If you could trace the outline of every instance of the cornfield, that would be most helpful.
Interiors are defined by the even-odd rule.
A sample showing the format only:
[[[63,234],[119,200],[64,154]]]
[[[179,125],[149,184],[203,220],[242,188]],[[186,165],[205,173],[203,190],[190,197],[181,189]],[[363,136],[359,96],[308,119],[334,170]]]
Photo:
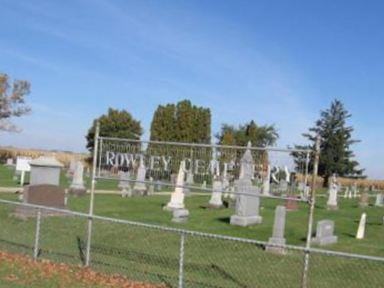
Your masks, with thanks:
[[[53,156],[64,165],[68,166],[71,160],[71,159],[75,158],[80,160],[84,160],[87,158],[87,154],[69,152],[57,151],[49,151],[34,149],[26,149],[10,147],[0,147],[0,161],[5,164],[6,159],[11,158],[15,160],[18,156],[36,158],[42,156]]]

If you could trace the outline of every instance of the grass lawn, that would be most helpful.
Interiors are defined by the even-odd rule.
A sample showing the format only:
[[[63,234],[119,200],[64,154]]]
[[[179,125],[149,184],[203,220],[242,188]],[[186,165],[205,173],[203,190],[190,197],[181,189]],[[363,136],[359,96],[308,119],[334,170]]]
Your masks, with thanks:
[[[15,172],[14,167],[8,167],[4,165],[0,165],[0,187],[20,187],[20,176],[18,176],[16,180],[13,179]],[[103,179],[98,180],[96,185],[96,189],[101,190],[116,190],[119,181]],[[62,171],[60,179],[60,186],[64,188],[68,188],[71,184],[71,180],[66,175],[64,171]],[[84,177],[85,186],[89,189],[91,183],[90,177]],[[29,182],[29,173],[26,173],[25,178],[24,185],[27,185]]]
[[[299,286],[303,262],[303,252],[290,251],[284,256],[269,253],[257,245],[196,236],[187,236],[185,243],[185,280],[188,287],[295,287]],[[120,273],[134,280],[155,283],[164,283],[171,287],[176,287],[177,283],[180,235],[159,230],[101,221],[95,221],[93,230],[92,253],[92,268],[107,272]],[[162,210],[162,206],[169,200],[169,196],[159,195],[148,197],[121,198],[117,195],[102,195],[96,195],[95,204],[95,214],[105,216],[186,229],[267,241],[272,232],[273,219],[275,206],[283,203],[277,200],[263,199],[261,213],[263,220],[262,224],[249,227],[236,227],[229,225],[229,218],[233,213],[233,209],[225,209],[213,210],[204,208],[210,196],[192,196],[186,198],[186,205],[190,212],[190,218],[186,224],[176,224],[171,222],[171,214]],[[337,212],[325,210],[325,198],[318,197],[315,215],[315,220],[330,219],[335,220],[335,232],[339,239],[338,243],[325,248],[340,251],[367,254],[377,256],[384,256],[384,227],[382,223],[384,209],[372,206],[363,209],[359,208],[355,199],[339,199],[340,208]],[[312,287],[335,287],[348,283],[349,287],[361,287],[362,283],[367,287],[380,287],[384,280],[384,264],[359,260],[352,260],[319,254],[312,254],[310,274],[312,283],[317,283]],[[84,258],[84,249],[87,223],[86,219],[66,216],[43,218],[41,232],[40,257],[73,264],[81,264]],[[35,220],[23,221],[10,216],[11,208],[0,204],[0,249],[31,255],[34,238]],[[300,204],[300,210],[287,212],[286,233],[287,244],[304,245],[307,225],[307,210],[305,204]],[[367,211],[368,220],[365,240],[356,240],[354,237],[362,211]],[[68,204],[70,209],[83,212],[88,210],[89,197],[78,198],[70,197]],[[15,200],[17,195],[2,193],[1,198]]]

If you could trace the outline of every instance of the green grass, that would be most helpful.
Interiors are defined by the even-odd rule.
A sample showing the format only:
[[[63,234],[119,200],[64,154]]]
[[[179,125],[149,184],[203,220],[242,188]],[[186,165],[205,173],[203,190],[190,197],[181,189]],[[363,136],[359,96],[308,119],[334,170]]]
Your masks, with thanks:
[[[267,252],[261,247],[251,244],[194,236],[187,236],[185,244],[185,280],[189,287],[295,287],[299,286],[303,262],[303,252],[288,251],[287,255],[275,255]],[[92,248],[92,267],[107,272],[123,274],[134,280],[158,283],[166,283],[171,287],[176,287],[177,279],[180,235],[158,230],[99,221],[94,221]],[[249,227],[236,227],[229,225],[229,218],[233,213],[233,209],[212,210],[203,208],[209,200],[209,196],[192,196],[186,198],[186,205],[190,212],[190,218],[186,224],[176,224],[171,222],[171,213],[162,210],[162,206],[169,200],[169,196],[161,196],[122,198],[117,195],[95,195],[95,213],[99,215],[205,232],[267,241],[271,234],[275,207],[280,201],[263,199],[261,213],[263,220],[262,224]],[[328,219],[335,220],[335,232],[339,239],[338,243],[325,248],[340,251],[367,254],[377,256],[384,256],[384,229],[382,222],[383,209],[371,206],[364,209],[359,208],[356,200],[340,199],[340,208],[337,212],[325,210],[325,199],[318,197],[315,215],[315,220]],[[373,262],[352,260],[312,253],[310,274],[313,287],[336,287],[348,282],[349,287],[379,287],[384,279],[384,265]],[[41,257],[73,264],[82,264],[86,235],[87,219],[66,216],[43,218],[41,233]],[[23,221],[10,216],[11,208],[0,204],[0,249],[31,255],[35,225],[34,219]],[[307,208],[302,203],[299,210],[288,212],[285,232],[288,244],[304,246],[307,223]],[[357,241],[354,237],[360,215],[365,210],[368,215],[366,239]],[[89,197],[76,198],[71,197],[68,203],[70,209],[87,213]],[[15,195],[2,193],[1,198],[15,200]]]
[[[185,275],[186,287],[299,287],[303,263],[303,254],[299,251],[288,251],[287,255],[277,255],[266,252],[263,247],[252,244],[195,236],[187,236],[185,244]],[[107,222],[94,220],[92,244],[92,267],[107,272],[123,274],[134,280],[166,284],[170,287],[177,287],[177,282],[180,235],[159,230]],[[229,218],[235,212],[230,208],[214,210],[204,208],[208,202],[210,195],[186,197],[186,206],[190,212],[188,223],[176,224],[171,222],[171,213],[162,210],[162,206],[168,202],[170,196],[162,195],[143,197],[122,198],[118,195],[109,195],[97,194],[95,198],[95,214],[104,216],[211,233],[265,241],[271,236],[275,206],[285,202],[277,200],[262,199],[260,212],[263,219],[263,224],[246,227],[234,227],[229,224]],[[384,208],[373,207],[374,198],[371,198],[371,206],[363,209],[358,207],[358,199],[339,199],[339,211],[328,211],[326,207],[326,198],[318,196],[315,212],[314,231],[318,220],[330,219],[335,221],[335,233],[338,237],[338,243],[325,247],[331,250],[384,257],[384,229],[383,222]],[[310,254],[310,279],[311,287],[337,287],[345,284],[351,287],[380,287],[384,281],[384,265],[378,262],[348,259],[320,254]],[[66,216],[44,218],[41,226],[40,257],[72,264],[82,264],[84,260],[84,251],[88,219],[76,217]],[[12,252],[31,255],[34,241],[35,219],[23,221],[11,216],[12,207],[0,204],[0,249]],[[304,246],[307,227],[308,209],[306,204],[301,203],[298,210],[287,212],[285,235],[288,244]],[[68,209],[87,213],[89,206],[89,196],[79,198],[69,197]],[[12,180],[13,171],[0,165],[0,187],[13,187],[18,184]],[[361,212],[367,212],[368,217],[365,240],[356,240],[355,236]],[[117,190],[117,181],[99,180],[96,188],[103,190]],[[17,200],[16,194],[0,193],[2,199]],[[63,172],[60,185],[68,188],[69,182]],[[85,180],[89,187],[89,179]]]

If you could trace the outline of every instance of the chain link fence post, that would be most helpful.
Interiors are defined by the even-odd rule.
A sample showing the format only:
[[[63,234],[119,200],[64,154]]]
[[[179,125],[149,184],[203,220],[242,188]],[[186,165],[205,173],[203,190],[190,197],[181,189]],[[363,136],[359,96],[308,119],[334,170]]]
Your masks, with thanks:
[[[33,254],[33,259],[36,260],[37,260],[39,252],[40,231],[41,221],[41,210],[39,207],[37,210],[36,224],[35,235],[34,247]]]
[[[93,216],[94,204],[94,203],[95,181],[97,165],[97,159],[98,147],[99,135],[100,125],[98,121],[96,124],[96,128],[94,140],[93,162],[92,174],[91,189],[90,201],[89,210],[88,223],[87,236],[86,257],[85,262],[85,266],[89,266],[90,262],[91,239],[92,235]]]
[[[185,237],[185,233],[181,233],[180,236],[180,241],[179,260],[179,281],[178,288],[183,288],[184,286],[184,255]]]
[[[316,138],[315,150],[313,170],[312,176],[311,189],[310,206],[309,208],[308,223],[306,242],[306,247],[304,253],[304,262],[302,280],[302,288],[308,288],[308,276],[309,264],[310,248],[312,232],[313,222],[314,211],[316,195],[316,180],[318,172],[319,159],[320,155],[320,137],[318,134]]]

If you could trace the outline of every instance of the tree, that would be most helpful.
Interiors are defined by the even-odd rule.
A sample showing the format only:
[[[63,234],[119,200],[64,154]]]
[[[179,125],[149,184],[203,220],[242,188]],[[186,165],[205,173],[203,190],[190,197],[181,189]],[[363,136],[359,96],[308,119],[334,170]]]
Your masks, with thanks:
[[[100,136],[133,139],[139,139],[143,132],[141,125],[139,121],[135,120],[131,114],[125,110],[120,110],[109,108],[108,113],[101,116],[93,121],[93,123],[86,136],[87,143],[86,148],[91,152],[93,151],[94,143],[94,139],[96,127],[96,123],[99,122],[100,124]]]
[[[221,130],[216,136],[218,144],[225,145],[233,145],[246,146],[249,140],[254,147],[263,147],[275,145],[278,138],[278,133],[273,125],[268,125],[258,126],[253,120],[248,123],[236,127],[232,125],[222,124]]]
[[[317,135],[319,135],[321,141],[320,148],[320,157],[318,174],[324,178],[324,185],[328,185],[328,180],[330,176],[335,173],[339,176],[346,177],[364,177],[363,174],[364,169],[359,169],[359,164],[354,158],[355,156],[350,146],[360,141],[352,139],[353,126],[347,126],[347,121],[352,115],[345,109],[343,104],[338,100],[334,100],[331,104],[330,108],[320,113],[320,119],[315,122],[315,126],[309,129],[309,132],[303,134],[304,137],[308,139],[310,143],[307,145],[295,145],[296,148],[314,149],[314,147]],[[303,153],[293,153],[297,166],[304,161]],[[311,159],[310,168],[313,166],[312,163],[313,159]]]
[[[16,80],[10,85],[10,80],[7,74],[0,74],[0,130],[7,131],[19,131],[18,127],[13,124],[10,120],[13,117],[19,117],[26,114],[30,112],[31,109],[25,103],[25,98],[30,92],[30,82],[23,80]]]
[[[210,143],[211,137],[211,116],[210,109],[193,105],[189,100],[184,100],[174,104],[159,105],[154,114],[151,124],[150,132],[151,134],[150,139],[157,141],[171,141],[180,142],[203,143]]]

